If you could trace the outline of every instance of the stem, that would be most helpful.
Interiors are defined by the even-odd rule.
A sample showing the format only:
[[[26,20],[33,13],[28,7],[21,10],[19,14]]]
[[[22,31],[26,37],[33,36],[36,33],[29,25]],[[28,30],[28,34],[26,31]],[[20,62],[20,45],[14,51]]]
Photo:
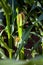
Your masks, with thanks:
[[[10,16],[12,12],[11,8],[7,5],[9,4],[6,4],[6,2],[2,0],[0,0],[1,6],[3,7],[6,17],[7,31],[8,39],[8,44],[9,48],[13,49],[12,48],[12,40],[11,33],[10,22]],[[11,57],[12,53],[8,50],[9,52],[9,56],[11,59],[12,55]]]
[[[13,49],[12,48],[12,39],[11,34],[10,23],[10,16],[6,14],[6,20],[7,28],[8,40],[8,44],[9,48]],[[9,58],[11,59],[12,58],[12,54],[9,50]]]
[[[18,32],[18,36],[21,41],[22,39],[22,32],[23,34],[22,27],[23,19],[22,18],[22,14],[18,14],[17,17],[17,22]],[[24,59],[24,55],[21,51],[25,52],[23,51],[25,50],[20,49],[22,50],[19,52],[19,58],[20,60]]]
[[[17,16],[17,21],[18,31],[18,35],[21,41],[22,35],[22,16],[23,15],[19,14]]]
[[[11,34],[10,23],[10,19],[9,15],[6,14],[6,18],[7,28],[8,40],[8,44],[11,49],[12,47],[12,39]]]
[[[9,58],[12,59],[12,52],[9,52]]]

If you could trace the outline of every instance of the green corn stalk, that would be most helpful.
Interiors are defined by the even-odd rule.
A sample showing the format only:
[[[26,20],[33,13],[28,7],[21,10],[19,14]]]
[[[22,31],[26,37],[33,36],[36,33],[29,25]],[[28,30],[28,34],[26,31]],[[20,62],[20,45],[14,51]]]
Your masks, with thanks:
[[[8,39],[8,44],[9,48],[12,48],[12,39],[11,34],[10,23],[10,16],[12,12],[10,6],[7,6],[9,5],[4,2],[6,1],[0,0],[1,5],[4,11],[6,18],[7,29]],[[9,54],[9,58],[12,58],[12,53],[9,52],[10,56]]]
[[[22,16],[23,15],[19,14],[17,16],[17,23],[18,31],[18,35],[21,41],[22,33]]]
[[[11,59],[12,58],[12,54],[14,51],[10,48],[9,48],[0,35],[0,45],[4,48],[9,52],[9,58]]]
[[[22,37],[23,31],[22,25],[23,23],[22,14],[20,14],[22,13],[18,14],[18,8],[17,10],[17,22],[18,34],[19,39],[22,41]],[[24,57],[24,53],[21,52],[22,50],[24,52],[24,48],[20,51],[19,55],[19,59],[23,59]],[[19,47],[19,44],[18,45]]]

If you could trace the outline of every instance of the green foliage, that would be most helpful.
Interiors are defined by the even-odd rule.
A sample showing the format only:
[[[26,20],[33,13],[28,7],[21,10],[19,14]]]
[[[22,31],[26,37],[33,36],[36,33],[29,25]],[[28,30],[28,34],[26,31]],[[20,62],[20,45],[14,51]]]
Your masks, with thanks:
[[[6,2],[7,1],[0,0],[1,5],[3,8],[4,9],[4,13],[10,15],[12,13],[11,8],[8,3],[7,5]]]
[[[5,58],[7,58],[7,55],[5,56],[5,53],[3,51],[4,51],[5,48],[8,51],[9,57],[11,59],[14,58],[14,59],[17,59],[19,55],[19,59],[21,59],[22,58],[22,60],[24,60],[24,55],[26,54],[24,53],[25,52],[25,46],[27,43],[31,39],[32,41],[31,42],[33,42],[33,46],[31,47],[31,52],[30,55],[32,55],[32,58],[35,57],[36,54],[40,55],[40,51],[38,51],[39,50],[38,47],[41,47],[42,50],[41,51],[42,53],[41,53],[41,56],[43,54],[43,3],[42,0],[41,1],[38,1],[38,0],[21,0],[19,1],[19,0],[15,0],[15,2],[12,0],[12,8],[9,3],[6,2],[8,0],[0,0],[0,5],[2,8],[5,15],[6,21],[5,22],[6,22],[6,25],[3,30],[1,30],[1,32],[0,32],[0,45],[1,45],[1,49],[3,49],[3,51],[2,51],[3,52],[0,57],[4,56]],[[30,60],[29,63],[27,65],[29,64],[29,65],[34,65],[35,64],[38,65],[40,61],[40,65],[43,65],[42,61],[43,61],[42,58],[38,58],[38,59],[41,59],[37,61],[37,58],[35,59]],[[8,40],[7,40],[8,42],[6,42],[4,41],[3,32],[5,32],[7,34]],[[4,63],[6,63],[9,62],[10,65],[12,65],[12,62],[14,64],[13,61],[8,61],[7,59],[6,61],[0,61],[1,64],[2,64],[2,62],[3,62],[3,65],[4,65]],[[37,37],[38,41],[37,40],[36,41],[32,38],[32,36]],[[17,44],[16,48],[17,48],[16,53],[14,47]],[[18,61],[17,65],[20,65]],[[16,15],[15,14],[14,11],[16,12]],[[14,5],[15,2],[17,3]],[[10,18],[12,16],[12,19]],[[15,65],[16,65],[16,62],[15,62]],[[20,63],[22,63],[21,61]],[[12,30],[12,29],[14,29]],[[31,45],[31,43],[30,44]],[[0,51],[1,52],[1,50]],[[36,50],[34,51],[34,50]],[[21,52],[21,51],[23,51]],[[20,57],[20,56],[22,56]],[[11,64],[10,63],[11,62]],[[7,64],[7,65],[9,65]],[[14,10],[15,9],[15,10]],[[11,19],[11,20],[10,19]],[[3,23],[4,23],[4,22]],[[28,43],[29,44],[29,43]],[[4,48],[4,49],[3,48]],[[29,48],[30,49],[30,48]],[[37,51],[38,51],[38,52]],[[23,53],[22,52],[23,52]],[[23,53],[24,53],[24,54]],[[28,53],[29,54],[29,53]],[[33,55],[32,55],[33,54]],[[34,54],[35,54],[35,55]],[[26,58],[27,59],[27,58]],[[26,62],[27,63],[27,62]],[[22,65],[22,64],[21,65]]]

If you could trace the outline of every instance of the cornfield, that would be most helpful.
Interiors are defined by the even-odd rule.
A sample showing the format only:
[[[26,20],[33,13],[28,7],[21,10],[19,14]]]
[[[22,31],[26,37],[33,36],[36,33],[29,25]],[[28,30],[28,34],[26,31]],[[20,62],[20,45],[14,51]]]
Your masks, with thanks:
[[[0,0],[0,65],[5,65],[6,62],[6,65],[43,65],[43,0],[19,0],[21,1],[17,0]]]

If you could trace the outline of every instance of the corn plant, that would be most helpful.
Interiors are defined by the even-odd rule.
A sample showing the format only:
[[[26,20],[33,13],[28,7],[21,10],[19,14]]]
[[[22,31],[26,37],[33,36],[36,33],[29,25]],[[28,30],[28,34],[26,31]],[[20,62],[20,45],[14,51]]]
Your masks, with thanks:
[[[0,2],[2,7],[3,7],[5,13],[6,19],[6,25],[7,23],[6,30],[8,31],[6,31],[8,35],[8,44],[9,48],[12,48],[12,40],[11,33],[10,22],[10,18],[11,10],[10,6],[6,5],[6,2],[2,0]],[[11,59],[12,53],[13,52],[9,52],[9,55]],[[0,40],[2,43],[1,39]],[[9,10],[10,8],[10,12]],[[7,9],[7,7],[8,7],[8,8]],[[3,42],[4,42],[4,41],[3,40]],[[6,44],[5,43],[5,45],[6,45]]]
[[[20,61],[16,63],[17,62],[15,61],[15,65],[21,65],[19,64],[24,65],[34,65],[34,64],[38,65],[40,61],[40,65],[43,65],[43,61],[42,57],[35,58],[33,57],[35,57],[38,55],[38,56],[43,55],[43,21],[42,23],[43,19],[43,6],[42,8],[43,4],[43,1],[41,0],[42,1],[34,0],[19,0],[21,1],[17,0],[16,1],[16,5],[14,5],[14,1],[12,0],[12,8],[9,4],[9,3],[6,2],[7,0],[2,1],[4,0],[0,0],[0,6],[2,7],[6,20],[6,25],[2,31],[1,29],[0,36],[0,46],[1,44],[0,49],[0,58],[3,59],[3,58],[6,59],[7,57],[7,56],[4,52],[5,50],[3,49],[6,49],[6,52],[7,50],[9,55],[8,58],[12,59],[13,57],[16,61],[18,59],[19,60],[24,60],[25,58],[25,56],[26,52],[25,54],[25,49],[30,51],[31,52],[30,55],[33,56],[30,58],[34,58],[35,59],[32,59],[29,61],[24,62],[26,61]],[[6,60],[1,60],[0,63],[2,65],[2,61],[3,63],[3,65],[5,65],[5,62],[7,65],[10,64],[11,65],[14,64],[14,60],[8,60],[4,61]],[[8,43],[4,41],[3,32],[5,32],[7,34],[8,40],[7,39]],[[29,52],[26,57],[27,57],[29,57],[27,58],[26,59],[30,60],[28,59],[30,57],[28,56],[29,54]],[[27,47],[29,48],[26,48],[27,44],[31,44]],[[15,47],[17,48],[16,52],[14,48]],[[14,10],[15,9],[16,14],[15,16]],[[12,20],[10,17],[12,16]],[[29,42],[27,41],[32,40]],[[39,49],[37,48],[42,47]],[[30,45],[31,47],[32,48],[29,47]],[[11,19],[11,21],[9,20]],[[12,25],[11,23],[12,21]],[[38,62],[37,60],[38,58]],[[11,64],[10,63],[11,61]]]

